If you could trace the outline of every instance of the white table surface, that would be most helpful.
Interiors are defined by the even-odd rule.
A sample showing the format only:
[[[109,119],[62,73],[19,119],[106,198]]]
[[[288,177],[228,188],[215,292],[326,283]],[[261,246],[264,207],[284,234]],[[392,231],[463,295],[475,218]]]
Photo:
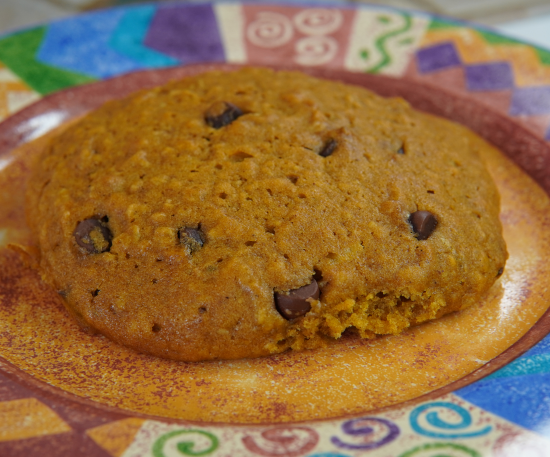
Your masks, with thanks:
[[[538,17],[534,17],[517,21],[507,22],[496,26],[495,28],[506,35],[526,41],[536,45],[550,49],[550,14],[546,14]]]

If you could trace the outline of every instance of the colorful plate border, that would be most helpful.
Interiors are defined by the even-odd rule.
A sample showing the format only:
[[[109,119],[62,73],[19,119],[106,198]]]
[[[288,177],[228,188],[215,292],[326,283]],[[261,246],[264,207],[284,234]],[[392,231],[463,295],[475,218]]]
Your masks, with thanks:
[[[69,87],[138,70],[196,63],[205,61],[267,65],[291,64],[411,78],[471,97],[519,123],[543,141],[550,142],[550,52],[501,35],[489,29],[437,16],[370,5],[282,4],[224,2],[220,3],[158,3],[99,11],[0,36],[0,120],[45,95]],[[529,351],[500,370],[468,386],[433,400],[359,418],[280,426],[201,426],[144,419],[113,411],[112,415],[46,399],[56,394],[20,387],[7,370],[0,374],[0,455],[56,455],[165,456],[188,455],[349,457],[358,455],[393,456],[463,455],[468,456],[548,455],[550,432],[550,337],[546,337]]]

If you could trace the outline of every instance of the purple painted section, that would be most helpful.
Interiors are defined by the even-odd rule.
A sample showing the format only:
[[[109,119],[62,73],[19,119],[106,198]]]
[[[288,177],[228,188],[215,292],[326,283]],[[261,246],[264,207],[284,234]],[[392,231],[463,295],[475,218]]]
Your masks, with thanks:
[[[436,71],[461,64],[460,58],[453,44],[449,42],[421,49],[416,54],[418,65],[418,70],[422,73],[427,73]]]
[[[514,76],[510,64],[507,62],[498,62],[494,63],[491,63],[465,66],[466,83],[469,90],[474,91],[495,91],[509,89],[514,87]]]
[[[546,132],[545,136],[545,140],[550,141],[550,126],[549,126]]]
[[[225,61],[225,56],[214,12],[211,5],[202,4],[200,5],[181,5],[160,7],[153,18],[144,42],[146,46],[186,63],[190,63],[214,61]]]
[[[511,103],[509,114],[513,116],[528,115],[539,115],[550,114],[550,86],[543,86],[539,87],[519,88],[514,90]]]

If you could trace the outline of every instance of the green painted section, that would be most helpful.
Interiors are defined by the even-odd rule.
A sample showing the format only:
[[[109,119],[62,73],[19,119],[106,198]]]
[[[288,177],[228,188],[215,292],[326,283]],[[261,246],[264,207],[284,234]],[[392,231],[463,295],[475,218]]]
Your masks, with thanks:
[[[534,49],[538,56],[542,64],[550,66],[550,51],[543,49],[535,47],[534,48]]]
[[[457,28],[464,27],[464,25],[460,23],[456,22],[439,19],[433,19],[428,27],[428,31],[438,30],[442,29]]]
[[[412,25],[412,20],[409,14],[404,13],[400,15],[404,21],[404,25],[397,29],[392,30],[378,37],[375,42],[375,46],[382,56],[382,61],[373,67],[366,69],[367,72],[374,73],[379,73],[381,69],[382,69],[392,63],[392,58],[386,47],[386,41],[391,38],[409,31]],[[383,17],[378,17],[378,20],[383,23],[389,23],[389,18]],[[368,50],[362,50],[360,55],[364,58],[368,57]],[[399,44],[406,44],[402,40]]]
[[[214,434],[200,429],[185,429],[181,430],[175,430],[167,433],[158,438],[152,448],[153,457],[167,457],[167,453],[164,452],[167,442],[179,436],[179,439],[184,439],[184,441],[180,441],[174,444],[181,455],[190,456],[202,456],[210,454],[216,450],[219,446],[219,440]],[[196,441],[193,439],[193,435],[202,435],[203,439],[205,438],[209,440],[209,447],[201,450],[195,450]],[[169,455],[174,455],[174,452],[168,452]]]
[[[416,447],[401,454],[399,457],[411,457],[419,454],[424,456],[437,457],[457,457],[459,456],[482,457],[481,453],[476,450],[470,448],[460,444],[450,443],[438,442],[436,443],[427,443]],[[446,450],[450,448],[450,452]],[[445,451],[439,451],[445,449]]]
[[[0,61],[18,76],[33,89],[43,95],[63,89],[72,86],[95,81],[96,79],[86,75],[63,70],[38,62],[35,58],[36,54],[45,35],[47,27],[40,27],[19,32],[8,36],[0,40]]]
[[[516,39],[503,36],[489,31],[481,30],[477,30],[477,33],[482,36],[487,43],[493,45],[504,45],[509,44],[516,45],[518,44],[523,45],[525,44]]]

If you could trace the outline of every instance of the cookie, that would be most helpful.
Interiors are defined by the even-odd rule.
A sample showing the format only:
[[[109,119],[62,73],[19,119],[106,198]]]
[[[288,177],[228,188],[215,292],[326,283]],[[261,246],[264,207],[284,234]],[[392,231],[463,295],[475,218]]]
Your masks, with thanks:
[[[187,361],[257,357],[285,351],[321,347],[339,338],[346,329],[364,338],[399,333],[405,328],[475,304],[503,272],[507,255],[499,218],[499,195],[477,151],[489,146],[464,127],[411,109],[402,99],[384,99],[362,88],[316,79],[300,73],[251,68],[232,72],[211,72],[138,93],[126,99],[110,102],[68,128],[48,145],[33,172],[27,191],[27,217],[41,254],[40,269],[43,279],[59,291],[67,307],[83,327],[147,354]]]

